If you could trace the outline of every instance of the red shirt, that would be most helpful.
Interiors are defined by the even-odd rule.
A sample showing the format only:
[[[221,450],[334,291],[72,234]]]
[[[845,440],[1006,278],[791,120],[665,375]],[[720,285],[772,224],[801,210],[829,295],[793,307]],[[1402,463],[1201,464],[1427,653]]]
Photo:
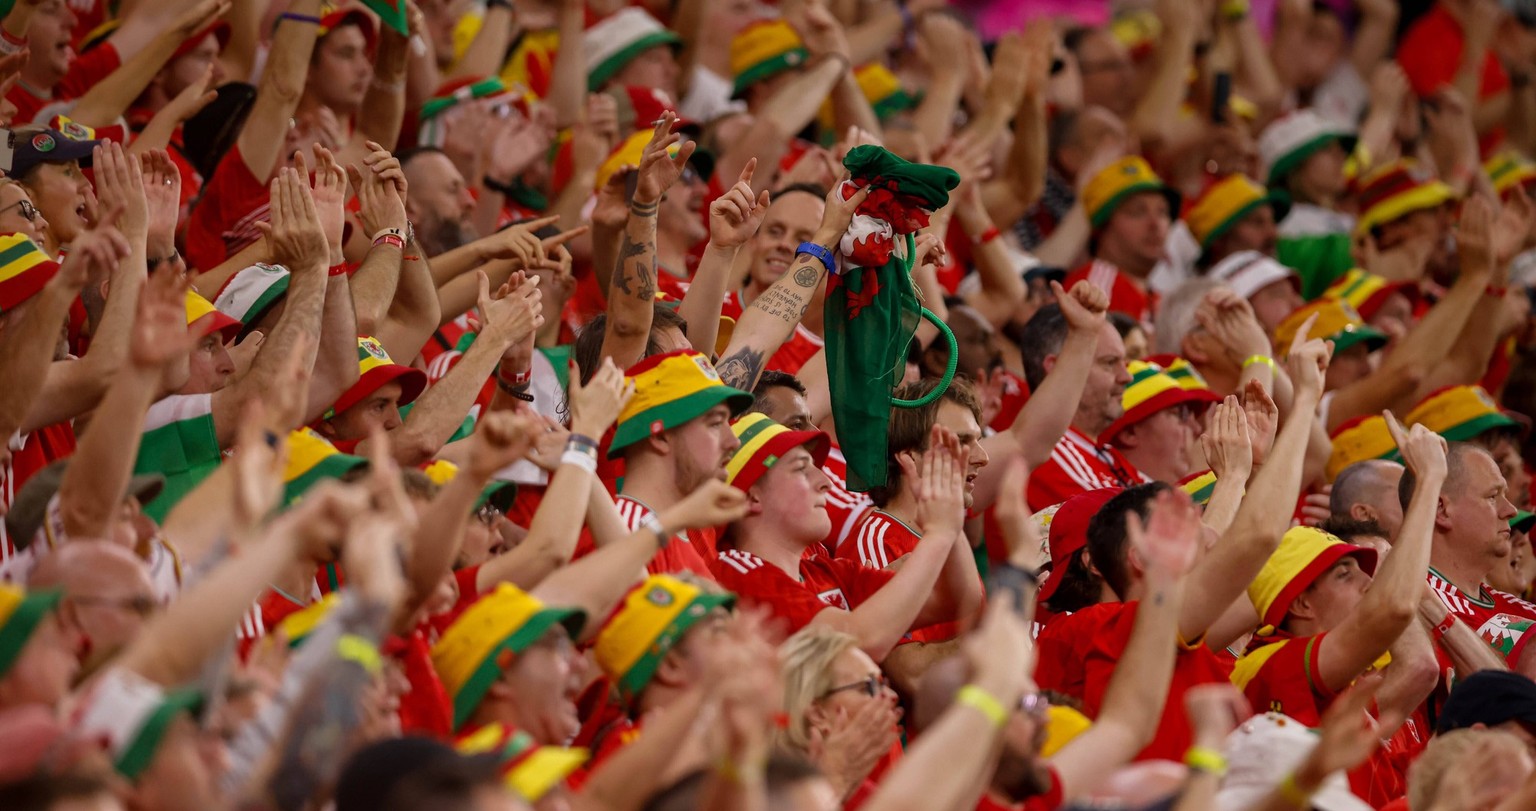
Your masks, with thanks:
[[[241,155],[237,142],[220,161],[197,204],[192,209],[186,232],[186,259],[189,266],[199,271],[210,270],[262,236],[254,224],[268,219],[269,192],[265,179],[255,177]]]
[[[1236,662],[1231,679],[1242,690],[1256,712],[1274,711],[1285,714],[1310,727],[1319,727],[1324,711],[1336,694],[1324,684],[1319,670],[1321,645],[1327,632],[1307,637],[1285,639],[1253,649]]]
[[[1467,595],[1431,568],[1427,576],[1428,583],[1450,612],[1472,629],[1513,667],[1524,647],[1536,634],[1530,632],[1536,621],[1536,605],[1509,594],[1481,585],[1478,596]]]
[[[0,466],[0,506],[7,510],[26,482],[46,465],[74,454],[76,446],[76,438],[72,422],[64,421],[35,430],[19,438],[13,438],[10,448],[15,449],[19,441],[20,449],[12,452]],[[9,561],[16,552],[13,541],[8,535],[3,521],[0,521],[0,564]]]
[[[1012,426],[1029,397],[1030,391],[1026,380],[1010,371],[1004,370],[1004,379],[1001,406],[989,426],[995,431],[1006,431]]]
[[[1151,323],[1157,304],[1157,296],[1149,291],[1140,283],[1111,263],[1095,259],[1070,273],[1063,285],[1068,290],[1081,280],[1087,280],[1107,293],[1110,299],[1109,310],[1126,314],[1144,323]]]
[[[1404,71],[1415,94],[1421,97],[1431,96],[1445,86],[1453,83],[1463,60],[1465,37],[1460,25],[1442,4],[1437,3],[1408,28],[1396,50],[1396,59]],[[1491,48],[1485,54],[1479,81],[1478,96],[1476,102],[1506,91],[1510,83],[1508,76]],[[1479,138],[1484,155],[1504,137],[1504,127],[1500,126]]]
[[[782,371],[789,374],[797,374],[801,367],[824,346],[824,340],[798,322],[792,334],[769,359],[765,368]],[[721,315],[732,318],[739,322],[744,311],[740,291],[731,291],[726,297],[721,310]]]
[[[1070,428],[1053,449],[1050,459],[1031,473],[1026,490],[1026,500],[1031,510],[1038,511],[1062,502],[1083,492],[1111,487],[1128,487],[1153,481],[1137,470],[1112,446],[1099,444],[1074,427]]]
[[[894,576],[892,572],[864,567],[851,560],[827,557],[812,546],[801,558],[797,577],[747,551],[736,549],[721,549],[712,564],[715,579],[722,587],[736,594],[748,605],[761,605],[788,623],[787,633],[795,633],[810,623],[816,615],[829,607],[852,610],[871,597]]]
[[[108,41],[72,60],[67,75],[45,96],[37,96],[19,80],[4,97],[17,106],[17,114],[12,118],[16,125],[47,122],[35,122],[37,115],[49,104],[78,98],[121,66],[121,60],[115,47]]]
[[[831,488],[826,495],[826,509],[832,523],[832,528],[824,544],[830,554],[836,555],[866,512],[873,508],[873,503],[867,494],[849,490],[847,486],[847,461],[840,448],[833,443],[822,469],[830,480]]]
[[[686,533],[675,535],[670,543],[656,554],[647,566],[649,574],[667,574],[690,571],[713,581],[714,575],[706,561],[715,556],[714,533],[708,530],[691,530]],[[637,531],[654,511],[633,497],[622,495],[615,502],[621,519],[630,531]]]
[[[1082,699],[1086,692],[1085,666],[1089,649],[1093,642],[1092,634],[1111,616],[1119,610],[1120,603],[1100,603],[1069,614],[1053,615],[1046,619],[1037,636],[1036,643],[1037,648],[1035,681],[1042,690],[1051,690]]]
[[[1184,695],[1192,688],[1203,684],[1226,683],[1229,678],[1228,668],[1202,642],[1191,646],[1181,645],[1175,660],[1170,688],[1154,740],[1138,754],[1137,760],[1159,759],[1181,761],[1193,740],[1184,704]],[[1119,603],[1094,615],[1103,621],[1091,629],[1083,629],[1092,637],[1084,667],[1085,687],[1083,710],[1087,716],[1097,718],[1108,685],[1129,641],[1139,603]]]
[[[922,537],[916,531],[888,513],[871,508],[860,519],[849,543],[844,544],[838,551],[838,557],[855,560],[864,567],[884,570],[897,560],[913,551]],[[942,622],[912,630],[904,637],[903,642],[920,642],[929,643],[950,640],[959,634],[959,626],[953,622]]]

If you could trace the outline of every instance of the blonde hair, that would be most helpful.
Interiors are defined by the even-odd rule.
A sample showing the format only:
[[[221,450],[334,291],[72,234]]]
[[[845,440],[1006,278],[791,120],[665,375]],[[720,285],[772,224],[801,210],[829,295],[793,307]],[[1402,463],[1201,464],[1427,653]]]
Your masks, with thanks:
[[[1464,758],[1484,741],[1495,742],[1497,746],[1521,753],[1526,752],[1526,746],[1519,738],[1508,732],[1492,729],[1462,728],[1434,736],[1409,770],[1407,795],[1410,809],[1427,809],[1436,804],[1443,780],[1455,769],[1463,765]]]
[[[781,734],[779,742],[782,747],[803,754],[809,749],[810,730],[806,715],[813,704],[831,688],[833,665],[843,653],[858,648],[858,641],[854,636],[822,626],[810,625],[793,635],[780,646],[781,675],[784,686],[784,709],[789,721]]]

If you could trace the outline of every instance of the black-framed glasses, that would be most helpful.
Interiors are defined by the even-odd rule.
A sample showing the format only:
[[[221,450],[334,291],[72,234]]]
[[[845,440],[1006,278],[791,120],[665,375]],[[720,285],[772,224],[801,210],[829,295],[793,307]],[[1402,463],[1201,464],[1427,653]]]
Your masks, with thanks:
[[[92,596],[81,596],[73,598],[74,602],[84,604],[108,605],[130,611],[141,617],[147,617],[155,611],[159,604],[154,598],[146,595],[136,595],[131,597],[119,598]]]
[[[859,691],[870,697],[875,697],[881,694],[882,690],[889,684],[883,675],[871,675],[860,681],[831,688],[819,696],[817,700],[827,698],[838,693],[848,691]]]
[[[29,200],[23,199],[0,209],[0,214],[8,210],[13,207],[18,207],[20,215],[28,222],[34,221],[39,212],[35,205]]]

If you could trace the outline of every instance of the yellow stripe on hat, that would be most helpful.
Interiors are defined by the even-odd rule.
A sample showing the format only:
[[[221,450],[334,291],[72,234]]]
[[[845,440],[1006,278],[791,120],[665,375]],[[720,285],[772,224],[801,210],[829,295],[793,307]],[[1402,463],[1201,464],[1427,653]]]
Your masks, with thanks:
[[[685,352],[666,358],[650,368],[629,378],[635,385],[635,393],[620,415],[619,422],[622,423],[645,411],[680,400],[707,389],[723,385],[718,374],[703,355],[695,352]]]
[[[288,455],[283,476],[285,482],[291,482],[303,476],[326,458],[340,452],[329,441],[308,427],[290,432],[288,440]]]
[[[189,289],[186,293],[185,301],[186,317],[187,324],[191,325],[201,318],[217,311],[214,305],[195,291]]]
[[[26,596],[23,590],[7,585],[0,584],[0,628],[2,628]]]
[[[758,413],[750,413],[733,423],[732,431],[742,443],[727,465],[728,483],[734,483],[740,473],[761,449],[776,436],[788,430],[764,414]]]
[[[1166,391],[1183,388],[1157,365],[1143,361],[1132,361],[1127,364],[1127,369],[1133,380],[1125,387],[1122,397],[1123,410],[1128,412]]]
[[[0,284],[18,277],[37,265],[51,261],[36,244],[22,234],[10,234],[0,238]]]
[[[340,602],[341,597],[339,592],[332,592],[319,601],[308,606],[301,610],[289,615],[279,622],[278,629],[282,633],[291,648],[303,642]]]
[[[1390,458],[1395,455],[1397,446],[1384,419],[1379,415],[1370,415],[1347,423],[1337,430],[1331,440],[1331,453],[1325,468],[1326,480],[1331,483],[1344,469],[1357,462],[1373,459]]]
[[[654,643],[700,592],[698,588],[675,578],[666,576],[652,576],[631,592],[598,635],[594,649],[594,659],[607,676],[619,680],[652,648]]]

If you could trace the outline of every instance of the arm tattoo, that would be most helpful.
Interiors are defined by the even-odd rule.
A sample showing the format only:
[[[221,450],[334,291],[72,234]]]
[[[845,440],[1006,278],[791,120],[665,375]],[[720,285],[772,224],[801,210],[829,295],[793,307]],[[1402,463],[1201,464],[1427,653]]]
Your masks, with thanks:
[[[751,391],[762,372],[766,361],[764,352],[748,345],[717,361],[716,368],[724,384],[746,391]]]
[[[631,200],[629,207],[629,211],[634,215],[643,217],[650,216],[657,214],[659,207],[659,201],[654,203],[644,204]]]
[[[791,325],[798,323],[803,317],[809,306],[809,300],[802,295],[790,291],[779,285],[771,287],[751,303],[750,308],[756,308]]]
[[[649,302],[655,297],[655,262],[654,249],[651,245],[643,243],[635,243],[627,233],[622,240],[617,272],[614,282],[625,296],[635,298]]]
[[[821,278],[821,274],[813,263],[806,263],[794,272],[794,281],[801,287],[809,288],[817,285]]]

